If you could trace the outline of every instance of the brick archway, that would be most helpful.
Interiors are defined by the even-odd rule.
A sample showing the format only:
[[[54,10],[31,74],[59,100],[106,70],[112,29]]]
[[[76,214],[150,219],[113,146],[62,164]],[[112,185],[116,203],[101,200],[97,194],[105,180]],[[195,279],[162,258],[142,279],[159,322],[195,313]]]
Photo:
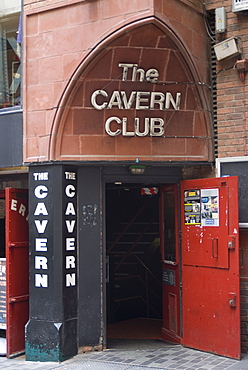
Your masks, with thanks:
[[[54,121],[50,144],[50,160],[123,161],[128,161],[138,157],[146,161],[209,161],[213,160],[212,139],[213,135],[209,116],[208,87],[201,82],[197,74],[196,69],[189,54],[173,31],[153,17],[130,25],[112,35],[101,44],[97,46],[81,64],[71,79],[63,96]],[[112,136],[108,135],[105,125],[107,120],[111,117],[118,117],[121,122],[125,119],[129,128],[133,126],[135,119],[139,119],[141,131],[145,129],[144,125],[145,119],[161,119],[164,123],[164,133],[159,137],[152,137],[150,132],[144,137],[139,137],[131,134],[126,137],[122,135]],[[114,91],[124,91],[127,102],[132,92],[143,91],[147,97],[146,102],[148,109],[144,109],[134,104],[127,109],[127,105],[121,108],[113,97],[111,108],[97,109],[92,104],[92,94],[98,90],[105,91],[98,98],[98,106],[105,105],[109,102]],[[160,72],[158,80],[155,84],[144,81],[132,81],[130,72],[126,82],[121,79],[123,70],[119,67],[119,63],[137,64],[139,68],[145,71],[153,68]],[[176,101],[176,94],[181,93],[180,109],[176,109],[170,103],[169,108],[164,105],[164,109],[158,104],[151,109],[150,97],[152,92],[163,94],[170,94]],[[119,127],[116,120],[112,125],[115,133]]]

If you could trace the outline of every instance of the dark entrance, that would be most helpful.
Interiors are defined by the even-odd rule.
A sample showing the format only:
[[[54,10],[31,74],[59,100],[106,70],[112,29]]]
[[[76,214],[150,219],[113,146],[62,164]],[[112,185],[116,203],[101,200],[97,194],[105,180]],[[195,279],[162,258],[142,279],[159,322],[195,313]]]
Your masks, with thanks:
[[[142,195],[142,184],[106,184],[106,224],[107,282],[107,338],[147,339],[157,339],[161,337],[162,319],[162,271],[160,251],[159,226],[159,195]]]

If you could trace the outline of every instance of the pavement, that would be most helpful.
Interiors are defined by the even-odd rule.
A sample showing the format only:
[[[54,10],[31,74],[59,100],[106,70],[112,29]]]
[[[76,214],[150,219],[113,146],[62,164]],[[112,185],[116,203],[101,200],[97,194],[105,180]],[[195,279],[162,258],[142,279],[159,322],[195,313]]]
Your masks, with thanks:
[[[51,370],[55,369],[66,370],[160,370],[180,370],[197,370],[204,370],[217,369],[222,370],[226,369],[235,370],[248,370],[248,354],[242,356],[241,361],[236,360],[184,347],[180,345],[174,345],[156,340],[120,340],[122,341],[112,339],[109,343],[110,348],[99,352],[94,352],[80,353],[74,357],[61,363],[47,362],[31,362],[25,360],[25,355],[11,359],[7,359],[4,355],[0,357],[0,369],[10,369],[27,370],[31,369],[44,370]]]

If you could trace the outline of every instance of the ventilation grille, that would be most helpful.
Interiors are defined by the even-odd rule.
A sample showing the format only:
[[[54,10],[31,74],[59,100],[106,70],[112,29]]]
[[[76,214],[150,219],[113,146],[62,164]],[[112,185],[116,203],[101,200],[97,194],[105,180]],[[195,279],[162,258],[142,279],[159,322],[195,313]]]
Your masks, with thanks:
[[[210,39],[211,41],[211,71],[212,93],[212,108],[213,120],[214,142],[214,154],[216,159],[218,156],[218,142],[217,121],[217,85],[216,87],[217,75],[216,68],[217,64],[216,57],[214,49],[215,42],[214,38],[215,32],[215,15],[214,11],[210,11],[212,12],[208,12],[208,21],[212,36]]]

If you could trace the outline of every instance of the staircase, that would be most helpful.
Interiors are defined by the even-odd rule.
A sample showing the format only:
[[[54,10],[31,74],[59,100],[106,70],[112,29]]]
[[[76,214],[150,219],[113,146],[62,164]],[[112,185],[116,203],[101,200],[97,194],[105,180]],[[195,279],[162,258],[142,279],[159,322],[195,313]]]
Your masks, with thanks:
[[[108,271],[109,269],[108,303],[109,323],[138,317],[155,318],[161,318],[161,308],[162,304],[161,299],[161,267],[159,245],[159,226],[157,216],[152,215],[146,207],[142,206],[136,210],[130,220],[122,221],[118,227],[118,230],[113,230],[112,237],[112,241],[107,241],[107,253],[109,261]]]

